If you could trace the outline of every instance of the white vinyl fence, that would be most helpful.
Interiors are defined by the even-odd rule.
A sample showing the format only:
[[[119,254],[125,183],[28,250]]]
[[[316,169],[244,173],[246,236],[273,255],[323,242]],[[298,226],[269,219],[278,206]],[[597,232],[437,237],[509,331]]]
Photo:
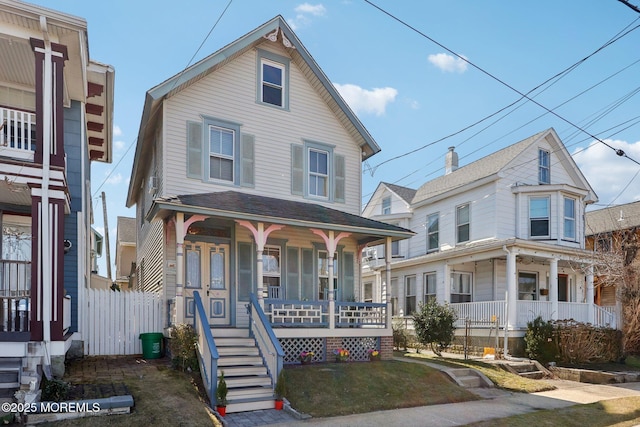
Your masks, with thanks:
[[[86,311],[87,325],[87,332],[84,337],[85,338],[85,355],[119,355],[142,354],[142,345],[138,335],[142,333],[163,331],[162,302],[160,294],[145,292],[115,292],[110,290],[88,289],[86,293],[88,307]]]

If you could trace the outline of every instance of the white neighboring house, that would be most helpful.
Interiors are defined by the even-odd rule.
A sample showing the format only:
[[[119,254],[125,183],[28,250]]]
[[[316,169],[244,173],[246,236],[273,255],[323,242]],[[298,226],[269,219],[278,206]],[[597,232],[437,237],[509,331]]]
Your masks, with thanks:
[[[363,216],[399,225],[413,231],[417,234],[393,249],[391,282],[386,287],[384,263],[377,260],[384,252],[382,246],[364,249],[362,285],[365,295],[384,295],[389,287],[394,316],[406,318],[430,297],[451,304],[459,314],[458,326],[463,326],[467,317],[477,326],[497,317],[502,338],[507,331],[511,350],[515,349],[524,333],[527,322],[539,315],[548,320],[569,318],[598,325],[616,326],[613,309],[595,306],[590,252],[585,250],[584,214],[586,206],[597,201],[596,195],[553,129],[548,129],[463,167],[458,167],[457,155],[452,146],[446,157],[445,174],[422,185],[417,191],[381,182],[363,211]]]

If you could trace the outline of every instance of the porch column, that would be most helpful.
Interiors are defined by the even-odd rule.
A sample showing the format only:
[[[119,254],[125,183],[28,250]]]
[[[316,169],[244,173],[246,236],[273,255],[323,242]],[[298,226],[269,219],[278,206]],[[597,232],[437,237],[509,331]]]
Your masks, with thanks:
[[[184,225],[184,214],[181,212],[177,212],[175,220],[176,242],[176,285],[175,308],[176,315],[174,321],[176,325],[184,322],[184,302],[183,289],[184,285],[183,281],[185,276],[184,273],[184,238],[185,234]]]
[[[443,295],[441,295],[442,299],[442,302],[446,303],[450,303],[451,299],[451,269],[449,264],[445,262],[443,269],[444,291]],[[439,299],[439,295],[437,295],[437,299]]]
[[[392,241],[391,237],[387,237],[385,247],[385,281],[384,286],[383,295],[385,295],[384,303],[386,304],[386,310],[387,314],[386,318],[387,322],[387,327],[391,327],[392,323],[392,319],[391,306],[390,304],[391,300],[390,283],[391,277],[391,269],[392,247]]]
[[[351,233],[342,232],[336,237],[333,230],[328,231],[328,236],[323,230],[317,229],[309,229],[315,234],[319,236],[324,240],[328,255],[329,263],[328,267],[329,281],[329,290],[328,294],[329,300],[329,329],[335,329],[335,318],[334,313],[335,313],[334,290],[333,286],[334,280],[334,259],[337,246],[340,240],[351,235]]]
[[[550,260],[549,297],[552,307],[551,320],[557,320],[559,315],[558,310],[559,310],[558,301],[558,261],[555,257]]]
[[[256,254],[257,258],[256,262],[257,274],[257,281],[256,288],[258,302],[261,308],[264,308],[263,270],[263,261],[262,257],[265,245],[267,242],[268,236],[273,232],[283,229],[286,226],[282,225],[271,224],[265,231],[263,222],[258,222],[256,227],[255,225],[249,221],[243,220],[236,220],[236,223],[248,229],[253,235],[256,246]]]
[[[590,264],[587,269],[586,284],[586,298],[589,305],[588,316],[588,322],[594,325],[595,317],[595,311],[594,313],[595,308],[593,307],[594,303],[594,281],[593,264]]]
[[[507,253],[506,278],[506,284],[508,304],[507,323],[507,328],[513,330],[517,326],[517,293],[516,256],[515,252],[512,251]]]

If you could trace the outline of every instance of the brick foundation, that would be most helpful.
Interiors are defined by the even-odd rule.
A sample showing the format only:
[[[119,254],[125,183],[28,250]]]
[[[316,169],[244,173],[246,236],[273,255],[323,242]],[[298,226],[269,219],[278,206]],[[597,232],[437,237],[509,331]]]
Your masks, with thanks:
[[[393,336],[385,336],[380,338],[380,344],[381,360],[391,360],[393,357]]]

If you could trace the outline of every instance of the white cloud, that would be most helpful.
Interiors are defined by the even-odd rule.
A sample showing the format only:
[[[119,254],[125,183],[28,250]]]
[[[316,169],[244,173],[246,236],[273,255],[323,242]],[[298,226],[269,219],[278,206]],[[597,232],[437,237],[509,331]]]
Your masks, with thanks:
[[[123,182],[123,176],[119,173],[117,173],[107,178],[105,182],[108,184],[115,185],[119,184]]]
[[[303,4],[299,5],[294,9],[296,13],[303,14],[310,14],[316,16],[324,16],[326,12],[326,8],[322,4],[312,5],[308,3]]]
[[[634,178],[640,169],[638,165],[629,159],[618,156],[612,149],[597,141],[593,141],[587,148],[577,148],[572,155],[574,159],[598,196],[600,205],[628,203],[634,201],[640,200],[640,174]],[[622,149],[631,159],[640,160],[640,141],[633,143],[617,140],[603,140],[608,144],[617,149]]]
[[[122,132],[120,127],[116,125],[114,125],[113,130],[113,136],[118,137],[122,135]]]
[[[394,101],[398,93],[396,89],[390,87],[380,88],[375,88],[372,90],[367,90],[352,84],[345,84],[343,85],[334,83],[335,87],[351,108],[357,113],[372,113],[378,116],[383,115],[389,103]]]
[[[116,140],[114,143],[114,147],[116,151],[121,151],[125,146],[125,142],[120,140]]]
[[[464,73],[467,69],[467,62],[460,58],[444,53],[434,54],[428,56],[428,61],[441,70],[445,72],[451,72]],[[467,58],[461,55],[465,59]]]
[[[304,3],[295,7],[294,10],[296,13],[296,17],[287,19],[287,21],[291,28],[295,31],[302,27],[309,25],[311,22],[310,16],[318,17],[326,15],[326,8],[321,4],[313,5],[308,3]]]

